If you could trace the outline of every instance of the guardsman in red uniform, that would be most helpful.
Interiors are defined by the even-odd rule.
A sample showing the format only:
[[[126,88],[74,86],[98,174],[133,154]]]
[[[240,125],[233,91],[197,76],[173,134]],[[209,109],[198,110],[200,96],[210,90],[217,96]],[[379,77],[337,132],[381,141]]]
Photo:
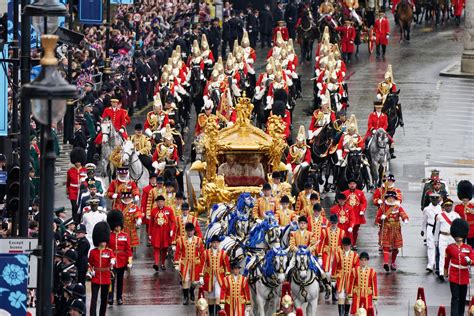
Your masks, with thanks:
[[[452,5],[454,8],[454,14],[456,23],[456,27],[457,25],[459,28],[462,12],[465,5],[465,0],[451,0]]]
[[[352,54],[353,53],[355,48],[354,41],[356,36],[356,32],[354,27],[352,25],[352,21],[348,20],[345,20],[345,25],[336,27],[337,31],[342,33],[341,36],[341,41],[342,45],[341,50],[343,55],[343,59],[344,59],[346,63],[350,63]]]
[[[231,275],[225,276],[221,292],[220,301],[221,309],[225,311],[227,316],[242,316],[246,315],[246,311],[247,307],[250,308],[251,301],[250,300],[250,294],[248,282],[248,279],[240,274],[240,266],[236,261],[231,264]]]
[[[348,237],[344,237],[342,241],[343,248],[336,252],[335,260],[336,270],[336,288],[338,303],[338,310],[340,316],[349,315],[350,305],[349,300],[349,296],[353,289],[349,287],[352,273],[353,269],[357,268],[359,265],[359,257],[357,253],[351,249],[351,239]]]
[[[174,142],[174,138],[170,129],[170,125],[168,125],[167,130],[163,138],[165,140],[157,145],[152,157],[152,161],[153,161],[152,165],[155,169],[158,174],[163,174],[167,162],[174,162],[177,166],[179,158],[177,146]]]
[[[321,108],[314,111],[309,128],[309,139],[311,140],[318,135],[324,127],[331,123],[331,124],[335,122],[336,118],[335,112],[330,108],[331,100],[330,102],[329,92],[328,94],[323,95],[321,103]]]
[[[296,175],[301,168],[307,168],[311,162],[311,152],[310,148],[306,143],[306,135],[304,126],[302,125],[299,130],[296,140],[296,144],[291,145],[286,159],[287,166],[288,170],[291,170]],[[297,207],[299,208],[294,210],[299,211],[304,205],[299,205],[297,200]]]
[[[129,178],[129,172],[128,167],[119,167],[116,172],[117,174],[117,178],[111,181],[108,188],[107,193],[107,197],[112,200],[112,209],[116,208],[116,206],[120,204],[120,201],[122,192],[127,192],[131,191],[134,198],[135,202],[138,202],[140,198],[140,193],[136,183]]]
[[[195,231],[195,235],[200,238],[202,238],[202,232],[199,225],[197,217],[194,216],[189,214],[189,204],[184,202],[180,209],[181,213],[179,216],[176,213],[176,241],[177,241],[179,237],[185,237],[186,233],[185,230],[185,226],[187,223],[191,223],[194,225]]]
[[[389,267],[390,251],[391,253],[391,264],[390,268],[392,271],[396,271],[396,258],[399,251],[398,249],[403,247],[403,241],[400,221],[408,223],[409,218],[405,210],[401,207],[399,202],[397,199],[397,193],[393,191],[388,191],[385,197],[386,199],[384,204],[379,207],[375,221],[376,224],[381,225],[382,229],[380,238],[384,256],[384,267],[385,271],[389,272]]]
[[[380,45],[382,48],[382,57],[384,57],[386,52],[386,46],[388,45],[388,41],[390,34],[390,29],[389,22],[385,15],[384,11],[379,11],[378,16],[378,17],[375,22],[376,47],[376,58],[380,57]]]
[[[273,30],[273,43],[276,43],[277,37],[278,32],[280,32],[282,38],[285,42],[289,40],[289,34],[285,21],[277,21],[277,25]]]
[[[449,276],[450,287],[452,296],[451,301],[451,315],[461,316],[464,315],[468,283],[470,283],[470,271],[469,267],[474,263],[474,249],[469,245],[464,243],[463,240],[467,237],[469,230],[469,225],[465,220],[458,218],[453,221],[450,230],[451,235],[455,239],[455,243],[450,244],[446,249],[446,253],[444,265],[444,274]]]
[[[351,290],[349,297],[352,302],[351,314],[355,314],[359,308],[363,306],[368,309],[372,309],[377,302],[378,296],[377,275],[375,269],[368,266],[369,256],[367,252],[362,252],[359,257],[360,266],[353,269],[349,286]]]
[[[366,223],[365,214],[367,207],[367,201],[364,192],[361,190],[357,189],[357,183],[354,179],[350,179],[348,182],[349,189],[343,192],[342,192],[347,198],[346,205],[352,208],[354,217],[354,223],[352,235],[353,248],[357,249],[356,244],[358,236],[359,229],[361,225]]]
[[[154,101],[153,110],[148,112],[144,123],[145,135],[149,137],[152,137],[153,132],[161,131],[164,128],[169,124],[169,118],[167,113],[163,109],[160,97],[159,95],[154,95]]]
[[[331,214],[329,218],[330,226],[326,228],[324,235],[324,245],[322,249],[323,253],[322,262],[323,260],[323,268],[326,273],[326,279],[330,282],[332,277],[334,281],[336,274],[335,258],[336,254],[342,249],[342,241],[345,236],[345,232],[338,227],[338,216],[335,214]],[[332,300],[337,301],[335,289],[333,287],[332,294]],[[327,290],[325,295],[325,299],[329,301],[331,291]],[[336,283],[332,282],[332,286],[334,287]]]
[[[277,203],[276,199],[272,195],[272,189],[270,184],[269,183],[265,183],[262,188],[263,196],[259,197],[256,202],[253,209],[252,213],[252,217],[255,219],[263,219],[265,216],[265,212],[270,211],[276,212]]]
[[[203,242],[201,238],[194,235],[195,233],[195,228],[193,224],[188,222],[185,225],[186,236],[177,237],[175,257],[175,266],[179,266],[179,272],[182,285],[184,300],[182,305],[188,305],[190,299],[192,303],[195,301],[194,284],[199,281],[200,276],[202,269],[204,249]]]
[[[352,207],[347,203],[347,196],[343,193],[338,193],[336,197],[337,204],[330,208],[330,214],[334,214],[338,216],[338,227],[344,231],[346,236],[352,238],[353,229],[356,223],[354,211]]]
[[[122,230],[124,225],[124,218],[122,212],[116,210],[112,210],[107,215],[107,222],[112,231],[110,235],[110,239],[107,246],[112,250],[116,258],[116,263],[114,267],[115,278],[112,282],[111,290],[109,293],[108,304],[113,306],[113,299],[114,295],[115,283],[117,284],[117,293],[116,297],[118,306],[123,304],[122,296],[123,290],[123,281],[125,270],[132,268],[132,264],[133,256],[131,248],[129,235]]]
[[[313,246],[314,238],[311,232],[307,230],[308,221],[306,216],[298,216],[298,223],[299,229],[290,233],[290,238],[289,245],[290,251],[295,252],[297,251],[299,246],[305,246],[313,252]]]
[[[140,243],[140,239],[137,231],[137,227],[141,226],[142,222],[143,215],[138,205],[133,203],[133,199],[132,192],[122,192],[121,197],[121,202],[116,205],[117,209],[121,211],[123,215],[124,219],[124,223],[123,228],[124,232],[128,234],[130,239],[130,244],[132,248],[138,247]]]
[[[384,177],[384,185],[381,187],[377,188],[373,195],[372,201],[373,205],[378,207],[382,205],[384,202],[386,193],[389,191],[393,191],[397,193],[397,200],[401,203],[403,202],[403,198],[401,190],[395,187],[395,184],[396,180],[394,175],[389,173],[388,177]]]
[[[230,275],[230,263],[229,258],[226,252],[219,248],[220,240],[218,236],[214,235],[210,241],[211,248],[204,251],[203,258],[203,268],[200,280],[200,282],[206,292],[208,292],[209,314],[214,316],[219,309],[221,293],[225,277]]]
[[[111,107],[107,107],[104,111],[102,115],[103,119],[107,117],[111,120],[114,127],[115,127],[116,131],[120,133],[123,139],[128,139],[128,135],[126,129],[127,125],[132,121],[128,115],[127,110],[121,108],[121,102],[117,99],[113,98],[111,101]],[[101,138],[101,136],[103,135],[99,134]]]
[[[326,230],[328,226],[328,219],[324,216],[324,212],[320,204],[316,203],[313,207],[313,215],[311,219],[311,227],[308,228],[309,231],[312,232],[313,237],[314,253],[318,258],[322,258],[323,250],[324,245],[326,236]]]
[[[165,263],[168,247],[172,244],[172,240],[176,229],[176,222],[173,210],[169,207],[165,206],[165,199],[163,195],[159,195],[156,200],[156,205],[152,210],[150,216],[151,225],[150,229],[151,237],[151,243],[153,247],[154,261],[153,269],[157,272],[159,271],[158,263],[160,262],[159,259],[161,259],[161,269],[166,271]]]
[[[75,147],[70,154],[70,161],[74,166],[70,168],[67,172],[66,189],[66,193],[71,203],[72,211],[72,216],[75,222],[80,222],[78,212],[78,197],[79,189],[80,185],[87,176],[87,170],[84,166],[86,159],[86,154],[83,148]]]
[[[97,303],[99,292],[100,291],[100,309],[99,316],[106,316],[109,289],[111,282],[111,272],[115,265],[116,259],[113,250],[107,247],[107,244],[110,240],[110,234],[111,234],[109,226],[106,222],[99,222],[94,226],[93,233],[93,241],[95,248],[90,251],[88,260],[89,268],[89,273],[92,277],[91,282],[91,290],[90,315],[96,315]]]
[[[311,198],[313,194],[317,194],[317,200],[316,202],[320,203],[319,193],[313,189],[313,187],[312,183],[308,182],[307,181],[304,185],[304,190],[300,192],[299,193],[297,197],[295,208],[295,211],[298,213],[305,209],[306,207],[311,206]]]
[[[387,132],[388,125],[388,119],[386,114],[382,113],[383,104],[381,100],[375,100],[374,103],[375,110],[369,114],[368,121],[368,128],[366,134],[364,138],[366,140],[366,144],[368,144],[367,140],[371,138],[374,133],[380,128],[381,128]],[[394,154],[394,146],[393,148],[394,143],[393,138],[387,133],[387,136],[389,140],[390,148],[391,159],[395,159],[396,157]]]
[[[467,236],[467,244],[474,248],[474,203],[471,202],[473,195],[473,188],[472,183],[466,180],[463,180],[458,183],[457,194],[459,199],[462,203],[455,206],[454,210],[459,214],[462,219],[466,220],[469,226],[469,232]]]

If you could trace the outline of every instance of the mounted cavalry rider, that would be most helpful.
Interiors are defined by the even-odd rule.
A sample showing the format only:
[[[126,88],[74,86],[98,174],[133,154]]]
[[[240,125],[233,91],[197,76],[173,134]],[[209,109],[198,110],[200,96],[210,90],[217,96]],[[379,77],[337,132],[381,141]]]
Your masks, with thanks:
[[[270,83],[267,96],[266,98],[267,104],[265,108],[265,110],[269,110],[273,108],[272,107],[274,100],[274,91],[278,89],[283,89],[288,95],[288,88],[289,84],[288,81],[292,82],[290,81],[292,80],[288,78],[285,73],[281,67],[281,65],[280,65],[274,69],[274,80]],[[288,103],[287,102],[286,107],[288,107]]]
[[[153,110],[147,113],[146,118],[144,125],[145,131],[145,135],[151,138],[154,132],[160,132],[165,129],[165,128],[169,123],[169,118],[167,113],[163,110],[160,96],[155,94],[154,99]]]
[[[314,111],[309,128],[308,137],[311,140],[321,132],[321,130],[329,124],[333,124],[336,120],[336,116],[334,111],[330,107],[330,95],[327,90],[326,94],[321,96],[321,108]]]
[[[280,31],[279,30],[276,34],[276,40],[274,41],[274,45],[269,51],[267,55],[267,59],[271,57],[272,57],[275,59],[279,59],[281,50],[284,47],[285,43],[285,42]]]
[[[152,165],[156,170],[156,174],[162,175],[164,171],[167,164],[171,163],[178,164],[179,157],[178,154],[177,146],[174,142],[174,138],[169,125],[168,125],[162,142],[157,145],[154,153],[152,158],[153,162]]]
[[[226,63],[224,72],[225,76],[224,82],[225,88],[225,90],[229,89],[230,93],[231,93],[232,97],[237,97],[241,95],[241,92],[244,87],[240,87],[239,84],[241,81],[240,74],[235,65],[235,58],[234,58],[232,53],[228,54],[228,58]]]
[[[202,33],[201,42],[201,52],[202,59],[204,63],[204,74],[207,79],[210,75],[217,56],[215,57],[212,52],[209,46],[206,35]]]
[[[355,115],[351,115],[346,133],[344,133],[340,140],[338,144],[337,153],[339,160],[338,165],[345,166],[345,159],[347,155],[350,151],[356,150],[361,152],[364,147],[364,143],[363,139],[357,132],[357,123]]]
[[[368,121],[368,126],[367,131],[365,136],[365,140],[366,148],[368,148],[372,139],[374,133],[380,128],[387,132],[388,124],[388,119],[386,114],[382,113],[383,103],[379,100],[374,101],[374,106],[375,110],[369,114]],[[394,154],[394,141],[392,137],[387,133],[387,137],[388,137],[390,146],[389,151],[390,151],[391,159],[395,159],[396,157]]]
[[[290,146],[288,154],[286,160],[287,165],[287,169],[292,171],[294,174],[298,173],[300,169],[308,167],[311,162],[311,152],[309,146],[306,145],[305,130],[303,124],[299,129],[298,135],[296,139],[296,144]]]
[[[254,48],[251,47],[247,31],[244,30],[243,36],[241,41],[241,45],[243,49],[245,61],[247,65],[248,73],[254,76],[255,78],[255,73],[254,64],[256,61],[256,54]]]
[[[123,139],[128,139],[128,135],[126,129],[127,125],[131,122],[131,120],[126,110],[121,108],[121,104],[119,100],[114,97],[111,101],[111,106],[105,109],[102,115],[102,119],[110,119],[116,131],[121,135]],[[100,132],[97,137],[95,141],[96,144],[102,144],[102,133]]]
[[[139,159],[142,163],[149,171],[151,173],[153,172],[151,156],[151,151],[152,147],[149,138],[143,134],[143,125],[139,123],[135,125],[135,134],[130,137],[130,140],[133,142],[135,150],[137,151]]]
[[[204,62],[200,48],[197,40],[194,40],[192,47],[192,54],[193,55],[188,58],[188,66],[191,70],[194,67],[199,67],[200,71],[200,75],[199,80],[204,80],[204,73],[203,75],[204,67]]]
[[[278,39],[278,34],[281,34],[281,36],[284,41],[288,41],[289,37],[289,33],[287,28],[286,25],[285,21],[277,21],[277,25],[273,30],[273,43],[275,43]]]
[[[225,92],[222,88],[223,88],[223,79],[220,75],[218,70],[214,69],[211,74],[210,78],[207,82],[205,86],[203,94],[204,104],[210,103],[212,108],[216,108],[220,105],[221,94]]]
[[[218,120],[216,116],[212,114],[213,106],[214,105],[210,102],[205,102],[202,111],[204,112],[199,114],[197,120],[195,130],[195,136],[198,137],[203,135],[205,131],[205,127],[208,121],[208,118],[212,116],[211,115],[215,117],[217,123],[219,121]]]
[[[274,77],[273,58],[269,58],[271,59],[268,59],[267,64],[265,68],[265,72],[259,74],[258,80],[257,80],[255,88],[255,96],[254,96],[256,100],[261,100],[267,90],[274,79]]]
[[[392,69],[391,65],[388,65],[387,71],[385,72],[384,77],[384,81],[380,82],[378,85],[377,92],[377,96],[376,96],[378,100],[382,100],[382,104],[384,104],[388,95],[388,94],[397,92],[397,88],[395,82],[393,82],[393,78]]]

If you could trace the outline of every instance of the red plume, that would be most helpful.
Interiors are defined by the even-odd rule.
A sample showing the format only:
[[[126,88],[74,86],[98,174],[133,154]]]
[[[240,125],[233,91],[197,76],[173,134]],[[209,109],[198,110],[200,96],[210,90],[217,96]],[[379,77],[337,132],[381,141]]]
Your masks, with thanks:
[[[226,312],[224,310],[220,310],[217,314],[219,316],[227,316]]]
[[[204,291],[204,287],[200,286],[202,287],[199,287],[198,294],[198,299],[203,298],[205,298]]]
[[[438,316],[446,316],[446,310],[444,305],[441,305],[439,308],[438,312]]]
[[[367,316],[375,316],[374,308],[373,307],[369,307],[367,310]]]
[[[302,307],[301,309],[300,307],[296,309],[296,316],[303,316],[303,312]]]
[[[417,296],[416,300],[421,299],[425,304],[425,306],[427,306],[425,296],[424,289],[423,287],[419,287],[417,292]]]

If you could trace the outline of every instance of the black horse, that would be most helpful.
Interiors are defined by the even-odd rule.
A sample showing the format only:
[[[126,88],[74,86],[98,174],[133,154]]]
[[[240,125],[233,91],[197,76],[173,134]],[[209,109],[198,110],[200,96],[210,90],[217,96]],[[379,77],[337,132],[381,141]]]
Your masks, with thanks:
[[[337,193],[342,192],[348,189],[348,180],[355,180],[357,183],[357,188],[361,190],[365,187],[365,183],[367,183],[367,179],[364,179],[363,170],[365,167],[363,163],[363,153],[357,150],[351,150],[347,155],[347,163],[345,167],[341,167],[336,186]]]
[[[384,103],[383,107],[382,112],[386,114],[388,119],[388,126],[387,131],[392,138],[394,135],[397,127],[399,126],[403,127],[404,126],[401,103],[399,105],[399,94],[400,90],[389,93]]]
[[[297,30],[299,42],[301,43],[301,60],[303,63],[307,61],[311,62],[313,54],[312,52],[314,44],[314,40],[319,37],[318,29],[315,24],[309,9],[306,9],[303,14],[300,25],[299,25]]]
[[[201,70],[199,65],[193,65],[191,69],[190,85],[190,89],[192,100],[192,102],[194,105],[196,113],[200,113],[202,108],[204,104],[203,95],[204,86],[204,82],[202,79],[203,74]]]

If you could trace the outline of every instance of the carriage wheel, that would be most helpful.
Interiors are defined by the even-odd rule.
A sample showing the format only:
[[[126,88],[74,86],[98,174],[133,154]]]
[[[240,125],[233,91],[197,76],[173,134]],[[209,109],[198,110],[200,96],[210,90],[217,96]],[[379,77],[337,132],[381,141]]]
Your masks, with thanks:
[[[372,54],[374,50],[375,46],[375,34],[373,28],[370,28],[369,30],[367,44],[368,42],[368,50],[369,54]]]

